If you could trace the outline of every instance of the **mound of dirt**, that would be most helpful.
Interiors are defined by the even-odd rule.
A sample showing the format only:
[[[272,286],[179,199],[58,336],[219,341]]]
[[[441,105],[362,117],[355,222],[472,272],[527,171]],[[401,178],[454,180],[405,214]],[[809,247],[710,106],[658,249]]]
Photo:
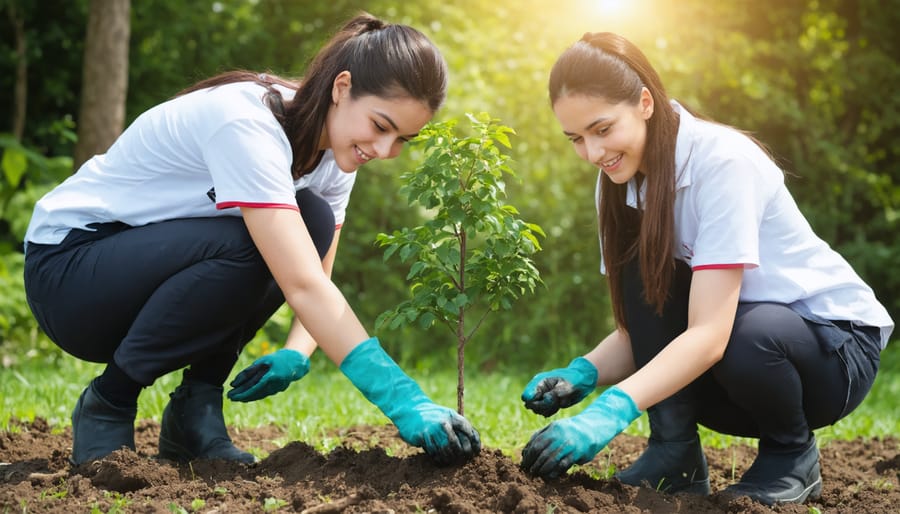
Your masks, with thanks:
[[[67,461],[71,443],[70,429],[55,430],[39,418],[34,423],[20,423],[16,432],[0,432],[0,511],[40,513],[111,512],[223,512],[383,513],[408,512],[461,513],[505,512],[516,513],[621,513],[625,512],[706,513],[809,513],[812,506],[823,512],[897,512],[900,501],[900,441],[893,438],[881,440],[832,441],[820,448],[824,483],[823,497],[804,506],[792,505],[770,508],[743,498],[729,501],[717,494],[751,464],[756,449],[742,446],[707,452],[714,495],[706,498],[682,495],[675,496],[593,477],[609,457],[616,466],[625,467],[641,453],[647,440],[622,434],[609,446],[612,454],[559,480],[547,481],[527,476],[511,458],[494,449],[485,449],[475,460],[457,467],[435,467],[421,452],[400,442],[391,426],[359,426],[337,432],[344,444],[324,456],[305,442],[292,442],[280,448],[274,442],[284,434],[275,426],[231,431],[237,446],[267,451],[269,455],[254,466],[204,460],[185,465],[155,459],[159,425],[151,421],[140,422],[136,434],[137,451],[121,450],[99,461],[72,468]]]

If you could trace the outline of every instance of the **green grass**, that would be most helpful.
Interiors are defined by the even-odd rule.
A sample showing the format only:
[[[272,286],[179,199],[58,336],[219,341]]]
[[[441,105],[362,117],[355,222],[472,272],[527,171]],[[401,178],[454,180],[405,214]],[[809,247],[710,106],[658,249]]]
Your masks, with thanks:
[[[300,439],[325,451],[337,446],[340,442],[328,434],[341,427],[363,424],[377,425],[388,423],[387,418],[363,397],[336,368],[319,353],[314,358],[311,373],[281,394],[251,403],[224,402],[226,422],[238,428],[275,424],[285,429],[286,437],[280,444]],[[40,417],[61,428],[69,424],[71,409],[86,384],[102,370],[102,366],[82,362],[68,356],[24,359],[0,372],[0,430],[10,430],[9,420],[13,417],[28,420]],[[532,433],[545,425],[548,420],[527,411],[519,400],[522,388],[537,369],[512,373],[470,373],[466,385],[466,415],[478,429],[486,447],[497,448],[509,455],[517,456]],[[881,370],[871,392],[861,406],[849,416],[833,426],[818,430],[817,435],[821,443],[831,439],[874,438],[900,433],[900,416],[896,407],[896,398],[900,397],[900,349],[890,348],[882,354]],[[436,403],[456,408],[456,372],[449,363],[448,369],[430,373],[408,367],[408,371]],[[180,379],[180,372],[163,377],[141,394],[138,417],[159,420],[169,394]],[[702,430],[701,434],[705,445],[722,448],[737,443],[751,441]],[[629,427],[625,433],[647,436],[649,430],[645,414]],[[251,357],[244,355],[236,368],[241,369],[251,362]],[[576,407],[549,419],[568,416],[581,410]]]

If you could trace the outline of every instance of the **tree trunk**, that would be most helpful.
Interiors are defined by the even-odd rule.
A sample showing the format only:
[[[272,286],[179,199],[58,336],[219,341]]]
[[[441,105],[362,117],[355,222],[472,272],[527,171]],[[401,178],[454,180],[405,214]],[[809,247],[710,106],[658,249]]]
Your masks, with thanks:
[[[130,29],[130,0],[91,0],[85,45],[80,108],[78,123],[78,140],[74,153],[73,163],[76,170],[90,157],[105,152],[123,130],[128,79],[128,60]]]
[[[16,10],[15,5],[10,2],[8,14],[14,31],[16,63],[16,76],[14,90],[14,102],[12,124],[14,137],[20,142],[24,133],[27,102],[27,41],[24,26],[24,16]]]
[[[458,311],[457,330],[457,358],[458,376],[457,397],[458,413],[464,417],[464,379],[465,375],[464,362],[464,355],[467,338],[465,328],[465,309],[460,307]],[[458,280],[460,293],[465,293],[465,270],[467,251],[467,234],[464,227],[459,226],[460,253],[459,274]]]

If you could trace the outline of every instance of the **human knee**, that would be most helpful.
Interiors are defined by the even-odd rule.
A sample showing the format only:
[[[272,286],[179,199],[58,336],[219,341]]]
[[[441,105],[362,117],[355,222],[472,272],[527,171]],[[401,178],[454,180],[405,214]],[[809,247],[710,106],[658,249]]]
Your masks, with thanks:
[[[783,341],[794,336],[790,335],[803,325],[802,319],[783,305],[764,303],[755,303],[753,304],[741,304],[738,308],[733,326],[724,361],[750,362],[782,356],[785,352]]]
[[[336,224],[333,212],[330,205],[322,198],[306,189],[302,189],[296,193],[297,204],[302,217],[319,255],[320,259],[324,258],[330,248],[334,237]]]

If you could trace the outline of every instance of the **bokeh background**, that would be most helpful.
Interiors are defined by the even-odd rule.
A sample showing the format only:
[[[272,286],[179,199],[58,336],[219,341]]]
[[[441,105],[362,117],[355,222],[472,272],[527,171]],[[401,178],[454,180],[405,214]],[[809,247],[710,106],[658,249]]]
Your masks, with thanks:
[[[593,194],[597,171],[577,158],[552,115],[546,95],[547,73],[558,55],[586,32],[614,31],[640,45],[659,72],[671,96],[717,121],[746,129],[768,145],[788,174],[788,185],[818,234],[848,259],[897,320],[900,309],[900,127],[900,3],[896,0],[677,0],[438,0],[353,2],[346,0],[131,0],[125,123],[194,82],[224,70],[243,68],[298,77],[317,48],[340,23],[361,10],[421,29],[441,48],[451,67],[450,97],[436,119],[462,118],[466,112],[487,112],[515,130],[510,155],[519,180],[508,183],[508,202],[521,210],[521,218],[544,227],[543,250],[534,257],[544,282],[538,292],[487,318],[467,348],[468,369],[487,371],[512,366],[535,370],[563,364],[592,347],[611,329],[612,320],[599,261]],[[73,172],[89,12],[103,6],[99,0],[0,0],[0,257],[0,353],[5,367],[18,360],[50,357],[57,351],[36,328],[22,293],[22,239],[35,199]],[[418,224],[423,213],[397,194],[399,174],[415,168],[419,154],[415,147],[396,160],[365,165],[359,175],[341,241],[334,278],[366,325],[373,330],[376,316],[407,298],[406,267],[395,259],[385,262],[375,234]],[[427,330],[409,329],[377,333],[397,360],[421,368],[455,364],[455,335],[440,325]],[[288,319],[282,312],[266,328],[265,340],[277,346]]]

